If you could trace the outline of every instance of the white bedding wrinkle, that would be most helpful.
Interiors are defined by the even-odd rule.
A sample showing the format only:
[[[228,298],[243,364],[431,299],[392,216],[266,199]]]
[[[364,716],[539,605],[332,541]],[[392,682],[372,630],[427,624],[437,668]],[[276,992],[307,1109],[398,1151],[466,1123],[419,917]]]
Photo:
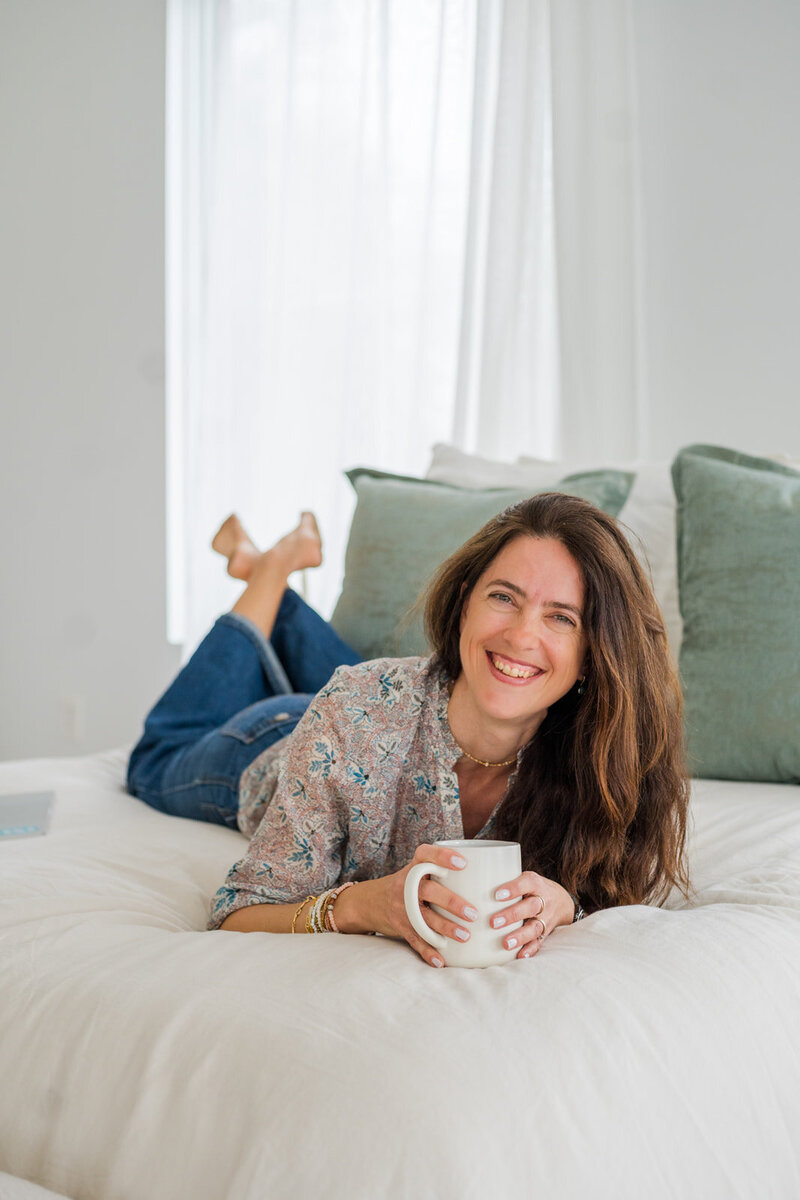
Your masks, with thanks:
[[[265,1197],[361,1198],[547,1196],[554,1200],[651,1200],[791,1200],[800,1188],[800,787],[703,781],[693,784],[690,860],[697,893],[690,905],[674,894],[663,909],[640,906],[608,910],[553,934],[537,958],[483,971],[430,970],[404,945],[380,938],[204,932],[211,896],[245,842],[235,830],[163,816],[123,792],[124,750],[93,757],[0,765],[0,792],[52,788],[57,796],[47,835],[0,845],[0,1082],[0,1169],[78,1200],[261,1200]]]

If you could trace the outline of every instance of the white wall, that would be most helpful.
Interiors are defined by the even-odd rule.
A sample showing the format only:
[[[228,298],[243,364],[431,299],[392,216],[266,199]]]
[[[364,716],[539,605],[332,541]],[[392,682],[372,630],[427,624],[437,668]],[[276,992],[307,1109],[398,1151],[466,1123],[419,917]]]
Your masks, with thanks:
[[[0,6],[0,158],[2,173],[0,236],[0,490],[3,512],[3,577],[0,595],[0,757],[77,752],[119,744],[135,737],[145,709],[172,672],[177,657],[165,639],[163,193],[165,0],[4,0]]]
[[[688,442],[707,441],[767,454],[788,453],[800,459],[800,298],[800,4],[795,0],[632,0],[640,104],[644,193],[648,394],[651,454],[664,457]]]
[[[174,671],[178,656],[165,640],[164,398],[163,365],[163,141],[165,0],[2,0],[0,7],[0,217],[0,494],[3,504],[3,582],[0,594],[0,757],[93,750],[134,739],[146,708]],[[650,449],[661,458],[688,441],[709,440],[758,451],[800,454],[798,298],[800,183],[800,7],[795,0],[632,0],[642,119]]]

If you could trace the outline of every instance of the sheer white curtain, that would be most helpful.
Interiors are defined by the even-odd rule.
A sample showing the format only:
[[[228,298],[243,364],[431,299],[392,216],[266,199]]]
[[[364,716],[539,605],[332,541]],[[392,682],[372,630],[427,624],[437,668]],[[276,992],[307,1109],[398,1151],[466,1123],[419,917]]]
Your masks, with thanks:
[[[173,3],[170,31],[171,156],[180,144],[185,187],[170,194],[171,241],[199,238],[194,262],[172,262],[185,287],[196,289],[187,312],[174,318],[173,333],[185,346],[170,381],[171,435],[173,546],[184,566],[172,564],[172,634],[190,647],[239,588],[227,584],[207,544],[216,523],[234,508],[242,513],[257,540],[267,543],[295,522],[302,507],[319,513],[330,569],[308,574],[309,598],[326,613],[336,597],[352,499],[342,470],[358,464],[409,472],[422,472],[432,443],[450,435],[456,369],[468,185],[476,13],[471,0],[229,0],[212,4]]]
[[[523,453],[553,458],[557,444],[558,348],[554,239],[551,119],[550,5],[547,0],[499,3],[486,0],[480,6],[470,187],[470,203],[453,441],[462,448],[506,460]]]
[[[637,310],[635,130],[627,0],[200,0],[169,0],[168,126],[170,633],[189,652],[215,615],[238,593],[207,546],[214,527],[231,509],[243,514],[259,542],[274,540],[308,506],[320,514],[328,567],[308,574],[308,597],[326,615],[337,595],[353,497],[341,471],[358,464],[411,473],[423,471],[433,441],[444,440],[497,457],[635,453],[640,325]]]

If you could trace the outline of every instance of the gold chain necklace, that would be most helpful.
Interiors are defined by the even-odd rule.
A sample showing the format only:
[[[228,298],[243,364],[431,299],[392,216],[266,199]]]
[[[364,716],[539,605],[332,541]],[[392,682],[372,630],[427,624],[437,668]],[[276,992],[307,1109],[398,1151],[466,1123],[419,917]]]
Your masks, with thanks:
[[[479,759],[470,754],[456,741],[457,748],[468,758],[472,761],[480,765],[488,767],[502,767],[510,765],[516,762],[516,754],[512,759],[501,762],[491,762]]]

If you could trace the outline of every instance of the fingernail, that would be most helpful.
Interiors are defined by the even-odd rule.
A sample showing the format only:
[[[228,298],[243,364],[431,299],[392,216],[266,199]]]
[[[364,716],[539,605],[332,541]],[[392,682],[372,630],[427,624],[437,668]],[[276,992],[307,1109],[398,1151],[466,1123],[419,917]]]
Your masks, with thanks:
[[[495,894],[495,900],[501,901],[509,898],[510,894],[509,889],[502,888],[497,890]]]
[[[452,866],[458,868],[464,868],[467,864],[466,859],[461,856],[457,854],[452,854],[450,861]]]
[[[434,967],[440,968],[444,966],[443,960],[436,956],[431,959],[431,961]]]
[[[507,940],[506,945],[508,949],[512,949],[517,946],[518,942],[517,938],[512,937]]]
[[[473,921],[478,919],[479,913],[475,908],[470,906],[466,906],[463,911],[464,917],[468,919]]]
[[[466,941],[469,940],[470,935],[468,931],[459,925],[455,930],[455,936],[462,941]]]
[[[497,928],[501,927],[506,924],[506,919],[503,915],[498,915],[492,919],[491,923],[493,928]]]

